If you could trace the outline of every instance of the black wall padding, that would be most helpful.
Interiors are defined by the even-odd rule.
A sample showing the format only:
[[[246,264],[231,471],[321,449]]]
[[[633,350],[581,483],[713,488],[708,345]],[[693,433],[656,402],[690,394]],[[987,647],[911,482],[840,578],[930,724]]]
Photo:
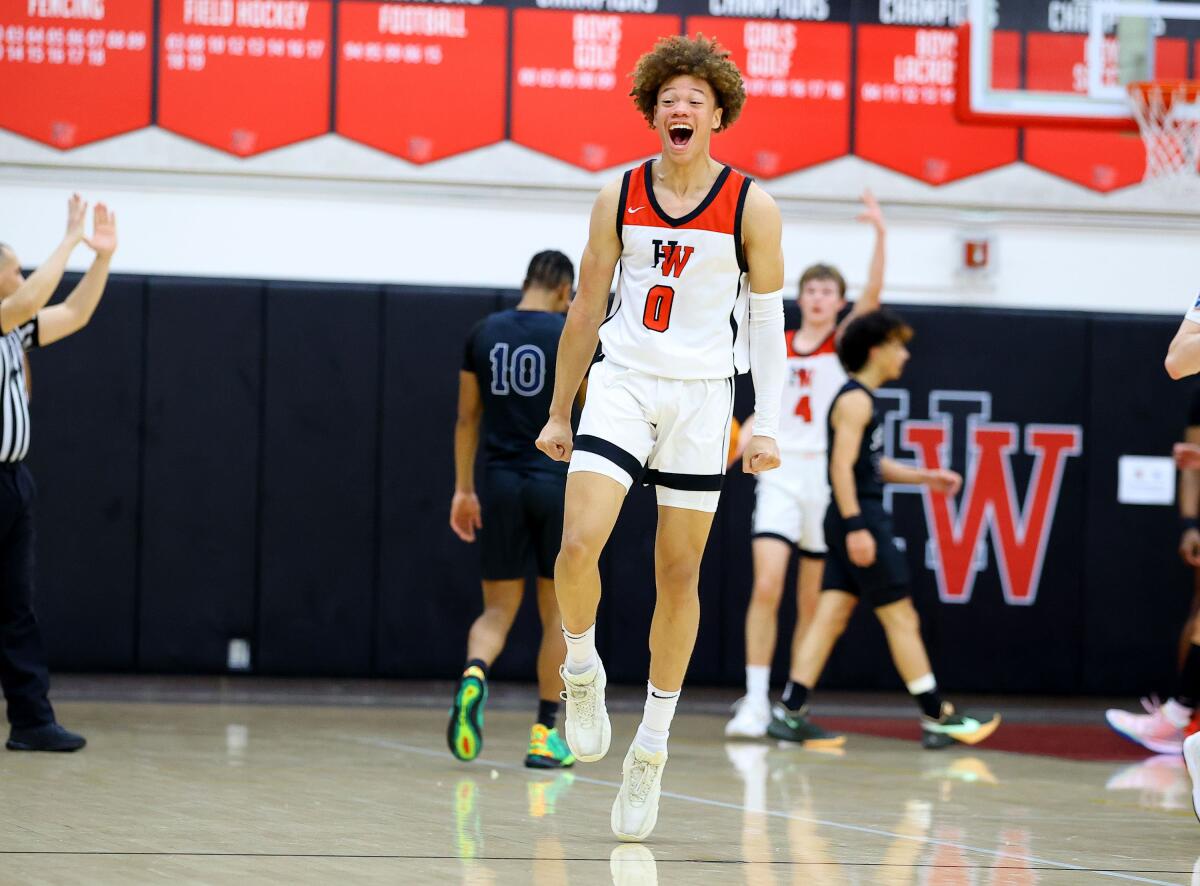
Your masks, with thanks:
[[[379,437],[379,386],[382,291],[378,286],[268,284],[261,495],[260,595],[256,663],[260,672],[325,675],[363,675],[371,673],[376,563],[377,456]]]
[[[1117,504],[1117,459],[1122,455],[1165,455],[1184,434],[1189,402],[1196,390],[1196,381],[1172,382],[1163,371],[1161,360],[1179,322],[1173,318],[1152,319],[1123,316],[1093,320],[1090,365],[1091,454],[1093,467],[1087,481],[1087,540],[1081,565],[1087,597],[1083,623],[1084,641],[1081,689],[1091,692],[1143,693],[1152,688],[1167,696],[1175,690],[1176,640],[1192,597],[1192,578],[1176,553],[1180,534],[1176,508]]]
[[[459,379],[466,337],[475,323],[501,305],[496,291],[439,291],[387,288],[384,303],[385,350],[382,403],[380,592],[378,623],[378,673],[394,676],[441,676],[457,674],[464,662],[467,628],[482,609],[477,547],[460,541],[448,527],[449,507],[454,489],[454,433]],[[528,631],[515,633],[496,674],[532,674],[535,651]],[[517,670],[505,670],[509,663],[518,663]]]
[[[228,641],[232,638],[253,639],[255,622],[259,432],[261,406],[264,284],[217,280],[177,280],[156,278],[150,281],[147,320],[147,373],[139,667],[154,671],[222,671],[226,669]]]
[[[135,668],[140,434],[142,408],[144,280],[121,277],[113,279],[88,327],[46,348],[31,352],[32,386],[32,434],[29,464],[40,491],[37,507],[39,612],[53,668],[85,670],[129,670]],[[67,294],[80,277],[73,275],[63,281],[59,295]]]

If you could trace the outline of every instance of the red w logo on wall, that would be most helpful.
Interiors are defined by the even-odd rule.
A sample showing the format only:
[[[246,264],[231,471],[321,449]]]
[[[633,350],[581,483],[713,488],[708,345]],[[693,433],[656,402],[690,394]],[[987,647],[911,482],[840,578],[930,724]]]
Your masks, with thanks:
[[[1067,460],[1082,452],[1082,428],[1074,425],[1030,424],[1024,429],[1023,452],[1034,460],[1026,490],[1018,491],[1012,468],[1012,458],[1021,435],[1016,424],[990,422],[990,396],[981,395],[986,411],[968,418],[966,438],[967,467],[960,502],[921,488],[926,521],[935,552],[929,563],[935,574],[941,600],[950,603],[969,603],[977,574],[987,561],[978,556],[986,532],[990,532],[1005,601],[1013,606],[1034,604]],[[920,466],[933,469],[949,466],[951,423],[936,407],[939,396],[953,398],[958,393],[968,397],[967,392],[935,392],[931,399],[931,420],[909,420],[901,423],[901,444],[916,452]]]

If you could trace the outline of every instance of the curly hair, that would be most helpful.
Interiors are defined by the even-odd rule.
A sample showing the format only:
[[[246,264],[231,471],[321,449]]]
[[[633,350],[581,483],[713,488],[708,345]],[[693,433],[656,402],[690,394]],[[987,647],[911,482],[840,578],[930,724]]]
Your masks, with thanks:
[[[693,39],[683,36],[673,36],[660,39],[651,51],[641,56],[632,74],[633,88],[630,94],[635,104],[650,126],[654,125],[654,113],[659,91],[668,80],[681,75],[689,75],[706,81],[715,93],[717,106],[723,110],[721,125],[713,131],[726,130],[737,119],[745,103],[746,95],[740,71],[729,58],[730,53],[714,39],[709,40],[700,35]]]

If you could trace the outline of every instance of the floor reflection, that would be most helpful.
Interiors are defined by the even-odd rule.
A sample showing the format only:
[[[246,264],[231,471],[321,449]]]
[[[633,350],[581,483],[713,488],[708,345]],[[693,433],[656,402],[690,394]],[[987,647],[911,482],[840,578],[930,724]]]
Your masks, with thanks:
[[[1027,859],[1031,856],[1031,832],[999,822],[991,834],[974,827],[970,833],[949,823],[957,818],[954,807],[976,791],[999,785],[1001,780],[983,758],[931,752],[921,757],[911,793],[889,818],[886,808],[870,811],[871,829],[894,835],[864,878],[861,855],[850,849],[858,843],[851,831],[821,822],[825,815],[840,821],[845,815],[826,812],[838,800],[814,791],[809,775],[813,765],[838,767],[826,757],[793,747],[775,748],[767,744],[727,742],[725,755],[743,783],[742,857],[746,860],[744,881],[750,886],[781,886],[786,883],[819,886],[859,882],[890,886],[914,886],[930,882],[929,871],[935,868],[938,884],[971,884],[985,881],[991,886],[1035,886],[1040,880]],[[980,853],[968,851],[967,846],[985,847],[995,852],[994,861],[981,865]],[[986,880],[980,879],[980,866],[989,868]]]
[[[1156,755],[1130,765],[1126,765],[1115,771],[1108,779],[1105,786],[1107,790],[1136,793],[1138,805],[1150,809],[1178,810],[1191,808],[1191,783],[1182,757],[1178,755]]]
[[[610,870],[613,886],[657,886],[658,882],[657,862],[653,853],[649,847],[643,844],[630,844],[621,844],[613,849],[610,856]]]

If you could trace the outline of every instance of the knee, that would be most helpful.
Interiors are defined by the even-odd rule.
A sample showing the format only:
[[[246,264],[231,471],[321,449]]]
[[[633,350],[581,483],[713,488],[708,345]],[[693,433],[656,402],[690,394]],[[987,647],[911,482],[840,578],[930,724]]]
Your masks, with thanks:
[[[853,605],[823,606],[818,606],[816,617],[816,621],[822,625],[825,630],[835,636],[840,636],[846,629],[854,609]]]
[[[656,574],[660,597],[665,593],[670,596],[687,597],[695,595],[698,585],[700,562],[690,557],[659,557],[656,567]]]
[[[782,578],[776,575],[756,575],[754,581],[751,594],[750,606],[769,608],[773,610],[778,608],[782,597],[783,583]]]
[[[566,531],[563,536],[556,562],[556,578],[560,570],[569,576],[575,576],[595,567],[598,563],[599,551],[584,537],[578,533],[570,531]]]
[[[506,633],[511,627],[515,620],[519,606],[515,606],[493,602],[486,605],[479,620],[488,622],[492,627],[501,629]]]
[[[885,630],[908,631],[919,631],[920,623],[919,615],[909,600],[903,600],[897,603],[877,609],[876,614]]]

